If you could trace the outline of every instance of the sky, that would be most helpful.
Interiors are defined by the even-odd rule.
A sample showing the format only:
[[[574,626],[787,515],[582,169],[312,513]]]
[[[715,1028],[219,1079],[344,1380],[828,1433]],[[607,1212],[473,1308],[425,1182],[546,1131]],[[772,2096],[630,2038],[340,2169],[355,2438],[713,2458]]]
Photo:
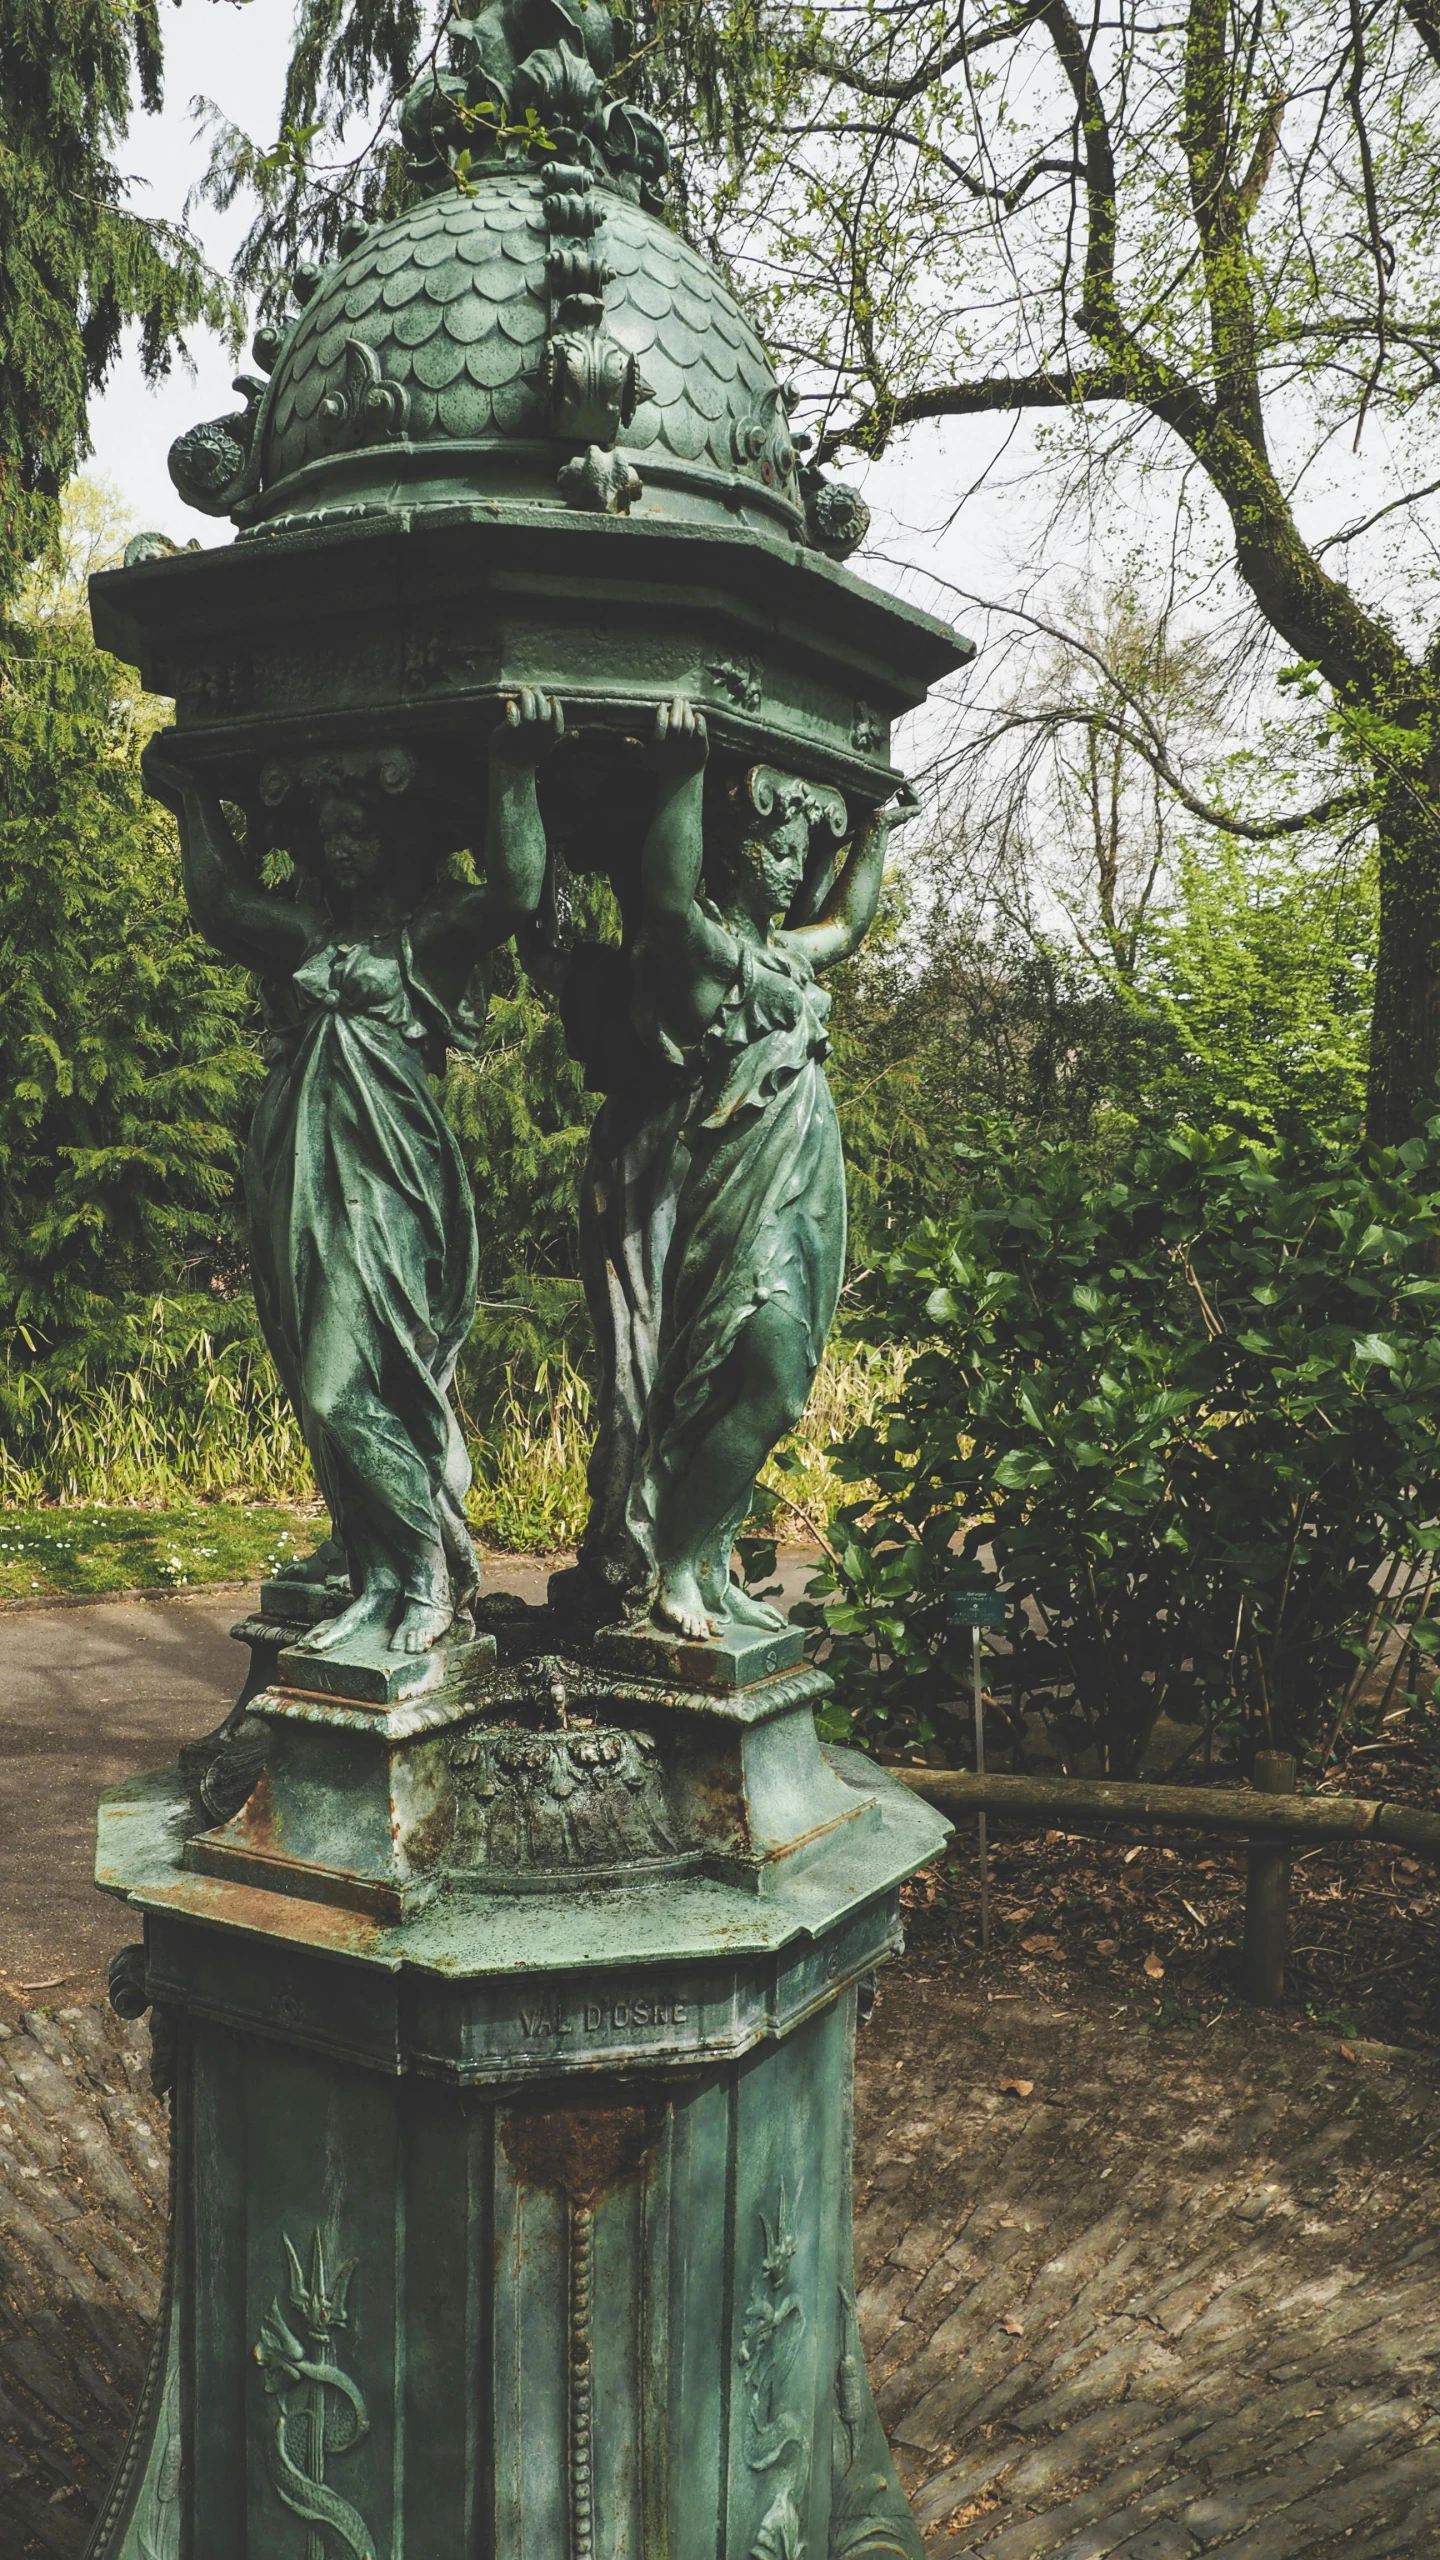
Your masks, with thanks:
[[[870,539],[851,566],[959,625],[982,644],[981,662],[898,740],[899,759],[922,779],[957,724],[977,711],[988,684],[1010,682],[1005,636],[1004,604],[1032,591],[1039,559],[1052,599],[1064,578],[1096,578],[1118,567],[1122,553],[1163,561],[1177,484],[1169,472],[1152,482],[1135,472],[1109,491],[1107,519],[1091,526],[1074,521],[1061,542],[1044,530],[1054,467],[1043,464],[1033,420],[982,417],[919,429],[875,465],[846,461],[839,475],[861,487],[874,512]],[[266,140],[274,139],[294,0],[188,0],[164,13],[167,103],[160,117],[135,116],[124,162],[140,183],[132,199],[141,209],[179,218],[206,162],[207,146],[197,127],[197,99],[214,96],[237,124]],[[180,365],[155,389],[144,383],[132,339],[91,413],[92,473],[114,486],[135,526],[212,544],[230,539],[229,527],[187,509],[167,477],[167,448],[186,427],[234,408],[232,377],[248,357],[230,358],[216,337],[196,333],[194,374]],[[1407,464],[1375,432],[1358,461],[1334,445],[1303,484],[1301,518],[1309,532],[1343,525],[1404,486]],[[199,206],[190,218],[213,263],[228,269],[248,218],[243,204],[226,218]],[[1208,606],[1212,613],[1236,602],[1221,539],[1214,556],[1222,562]],[[1196,560],[1220,528],[1194,526]],[[1436,509],[1436,559],[1440,562],[1440,510]],[[1370,562],[1353,564],[1369,584]]]
[[[217,99],[234,122],[268,141],[274,137],[292,20],[291,0],[212,0],[208,6],[186,5],[165,13],[166,105],[160,117],[135,116],[124,163],[140,182],[131,200],[144,211],[179,219],[208,156],[192,102],[205,95]],[[1013,530],[1002,504],[985,499],[964,510],[961,523],[945,528],[957,487],[965,487],[1007,430],[988,421],[947,424],[877,466],[846,465],[841,476],[863,488],[875,515],[866,569],[887,584],[903,586],[934,611],[947,610],[933,580],[949,577],[968,588],[1004,576]],[[91,414],[92,474],[113,484],[137,527],[210,544],[230,538],[226,527],[185,507],[170,481],[165,461],[171,442],[192,424],[235,408],[232,379],[249,358],[231,359],[213,333],[201,331],[194,338],[195,374],[177,364],[165,382],[150,388],[141,374],[133,336]],[[243,205],[223,219],[206,206],[193,209],[190,222],[214,264],[228,269],[247,223]]]
[[[290,0],[209,0],[209,6],[186,5],[163,12],[166,104],[160,117],[136,113],[121,161],[136,182],[129,201],[137,211],[178,220],[209,155],[190,106],[197,95],[219,98],[236,123],[272,138],[282,87],[291,16]],[[195,375],[180,365],[154,390],[143,381],[133,330],[105,389],[91,408],[90,429],[95,452],[87,470],[115,485],[139,528],[165,531],[179,541],[224,539],[224,528],[184,507],[169,479],[165,461],[170,445],[188,426],[236,407],[230,386],[238,364],[210,331],[194,334]],[[228,269],[246,225],[243,207],[223,220],[204,207],[191,220],[214,265]]]

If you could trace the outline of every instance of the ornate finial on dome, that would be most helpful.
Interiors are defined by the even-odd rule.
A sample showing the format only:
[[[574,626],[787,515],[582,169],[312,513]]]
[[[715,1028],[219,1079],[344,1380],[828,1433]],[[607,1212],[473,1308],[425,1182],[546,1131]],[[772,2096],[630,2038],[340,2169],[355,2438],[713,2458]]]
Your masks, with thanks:
[[[655,212],[670,154],[661,130],[644,111],[608,97],[604,84],[630,51],[631,24],[600,0],[489,0],[473,15],[450,24],[451,68],[426,72],[402,102],[401,127],[415,175],[427,193],[463,185],[473,164],[527,160],[538,151],[576,160]]]
[[[646,392],[635,355],[617,342],[605,326],[605,288],[614,275],[603,257],[601,239],[603,209],[587,167],[563,162],[547,166],[542,183],[549,244],[547,263],[551,322],[541,374],[547,421],[552,434],[595,450],[612,448],[619,430],[630,425]],[[613,493],[605,498],[580,497],[578,504],[599,504],[613,512],[635,476],[633,469],[613,479]],[[588,488],[583,473],[572,485]]]

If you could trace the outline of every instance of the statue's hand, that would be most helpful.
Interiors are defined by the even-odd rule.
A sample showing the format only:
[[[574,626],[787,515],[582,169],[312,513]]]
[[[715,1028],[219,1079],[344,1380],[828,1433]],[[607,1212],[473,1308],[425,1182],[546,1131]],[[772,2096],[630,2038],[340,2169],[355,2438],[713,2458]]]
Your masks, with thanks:
[[[679,697],[657,706],[647,759],[653,769],[667,776],[687,775],[702,770],[708,757],[708,733],[704,715],[696,712],[689,700]]]
[[[492,759],[519,767],[534,767],[544,759],[564,735],[564,713],[559,699],[525,686],[508,700],[503,721],[492,734],[489,748]]]

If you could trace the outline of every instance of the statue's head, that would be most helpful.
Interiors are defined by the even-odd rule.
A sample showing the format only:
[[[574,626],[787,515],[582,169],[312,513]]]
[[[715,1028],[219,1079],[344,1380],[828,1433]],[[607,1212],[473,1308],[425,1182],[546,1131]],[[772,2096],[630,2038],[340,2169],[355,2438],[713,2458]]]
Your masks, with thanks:
[[[792,910],[819,859],[829,870],[836,845],[848,830],[847,806],[839,791],[758,765],[729,787],[706,830],[706,887],[724,912],[743,913],[763,927]]]
[[[385,838],[373,807],[367,805],[366,795],[358,788],[335,787],[317,794],[316,814],[321,862],[326,879],[347,892],[376,880],[382,869],[386,850]]]
[[[416,779],[416,760],[407,750],[392,746],[372,751],[347,751],[267,765],[261,777],[261,798],[269,809],[284,813],[281,833],[322,885],[348,896],[375,886],[403,887],[412,828],[404,823],[400,805]]]

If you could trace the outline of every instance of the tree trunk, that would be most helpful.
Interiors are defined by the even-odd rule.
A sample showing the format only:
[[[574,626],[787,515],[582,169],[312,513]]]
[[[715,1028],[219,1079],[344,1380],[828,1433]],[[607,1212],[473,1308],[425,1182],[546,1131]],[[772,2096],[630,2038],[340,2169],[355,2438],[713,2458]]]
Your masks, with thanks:
[[[1388,786],[1382,795],[1378,822],[1380,915],[1366,1123],[1371,1137],[1384,1144],[1397,1144],[1417,1133],[1440,1107],[1437,1075],[1440,1071],[1440,757],[1432,752],[1423,766]]]

